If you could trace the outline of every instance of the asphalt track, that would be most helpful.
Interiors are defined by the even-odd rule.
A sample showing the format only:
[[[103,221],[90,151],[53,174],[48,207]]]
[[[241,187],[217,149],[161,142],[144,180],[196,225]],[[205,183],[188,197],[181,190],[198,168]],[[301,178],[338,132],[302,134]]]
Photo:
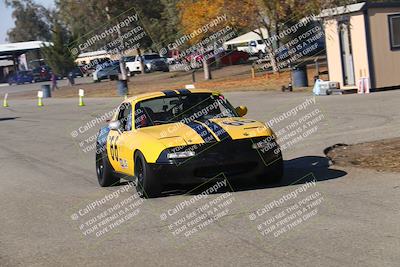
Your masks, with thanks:
[[[142,201],[134,198],[134,189],[123,193],[124,184],[108,188],[100,188],[97,183],[94,165],[94,151],[87,146],[99,127],[98,123],[81,134],[78,129],[95,118],[112,110],[122,99],[86,99],[86,107],[77,107],[77,99],[46,99],[44,107],[38,108],[34,100],[10,100],[10,108],[0,108],[0,266],[250,266],[397,266],[400,261],[400,187],[399,174],[352,168],[340,169],[329,165],[323,154],[323,149],[336,143],[354,143],[400,136],[399,90],[368,95],[355,95],[316,97],[316,103],[301,112],[317,109],[324,115],[322,120],[317,122],[317,130],[284,151],[285,177],[281,184],[262,187],[247,183],[232,186],[236,193],[223,189],[205,199],[193,200],[198,195],[171,191],[161,198]],[[291,93],[226,93],[233,105],[245,104],[250,108],[248,117],[264,121],[283,114],[310,99],[309,94]],[[124,214],[126,220],[113,226],[101,225],[90,234],[82,232],[101,221],[101,212]],[[198,232],[185,236],[190,226],[180,233],[176,230],[195,218],[204,219],[204,215],[209,223],[196,228]],[[294,193],[296,196],[265,212],[266,205]],[[88,204],[102,200],[116,191],[119,195],[90,210]],[[275,230],[263,235],[258,228],[274,225],[283,230]],[[299,208],[294,205],[300,200],[308,201],[309,197],[319,198]],[[180,211],[181,203],[193,201]],[[70,136],[75,130],[79,133],[77,137]],[[291,118],[281,123],[292,124]],[[179,218],[186,218],[182,224]],[[309,182],[315,179],[315,185]]]

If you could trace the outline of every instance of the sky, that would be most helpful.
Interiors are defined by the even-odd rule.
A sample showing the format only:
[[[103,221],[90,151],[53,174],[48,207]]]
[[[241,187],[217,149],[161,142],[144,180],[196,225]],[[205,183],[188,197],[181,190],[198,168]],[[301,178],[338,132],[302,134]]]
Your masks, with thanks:
[[[12,16],[12,8],[7,8],[5,5],[3,0],[0,0],[0,15],[1,19],[0,28],[0,44],[5,43],[7,43],[6,39],[7,37],[7,32],[9,29],[14,27],[14,22]],[[35,0],[35,2],[40,4],[47,8],[50,7],[54,7],[54,0]]]

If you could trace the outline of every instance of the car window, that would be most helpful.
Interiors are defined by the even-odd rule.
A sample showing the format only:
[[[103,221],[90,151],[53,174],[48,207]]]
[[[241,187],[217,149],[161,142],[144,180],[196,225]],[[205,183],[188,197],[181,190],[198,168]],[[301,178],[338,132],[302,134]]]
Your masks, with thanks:
[[[119,108],[118,120],[119,120],[121,125],[121,129],[124,131],[128,131],[132,130],[132,107],[130,103],[123,103]]]
[[[135,61],[135,57],[131,56],[124,58],[125,63],[126,62],[130,62]]]
[[[208,93],[191,93],[193,94],[183,95],[169,96],[142,101],[136,104],[135,109],[135,127],[140,128],[162,124],[178,122],[189,122],[194,120],[203,121],[219,117],[233,117],[237,116],[236,111],[224,97],[220,95],[215,95]]]

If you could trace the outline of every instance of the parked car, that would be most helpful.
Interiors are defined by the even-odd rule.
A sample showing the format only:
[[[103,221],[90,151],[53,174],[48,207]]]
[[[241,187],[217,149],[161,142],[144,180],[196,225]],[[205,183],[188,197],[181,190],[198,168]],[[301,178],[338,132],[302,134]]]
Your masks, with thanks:
[[[155,60],[151,60],[150,65],[149,71],[158,71],[169,72],[169,67],[168,60],[166,58],[160,57],[160,58]]]
[[[202,62],[204,57],[206,57],[209,64],[216,62],[216,55],[213,54],[216,52],[220,60],[220,64],[223,65],[230,65],[241,64],[247,62],[250,56],[248,53],[242,51],[232,50],[218,51],[210,50],[203,54],[199,53],[194,53],[186,57],[187,62],[189,62],[192,68],[201,68],[203,63]]]
[[[121,73],[119,63],[118,61],[113,61],[108,64],[104,65],[98,65],[97,69],[93,72],[92,76],[94,81],[96,82],[100,82],[100,81],[105,79],[116,80],[118,79],[118,75]]]
[[[93,75],[97,68],[98,69],[100,65],[107,64],[112,60],[109,58],[95,58],[97,59],[90,60],[90,61],[88,64],[84,63],[80,67],[84,75],[89,76]]]
[[[32,83],[34,81],[34,77],[32,71],[28,71],[30,70],[26,71],[19,71],[9,77],[8,80],[9,85],[16,84]]]
[[[80,66],[78,66],[74,68],[71,72],[74,78],[75,77],[84,77],[84,72]]]
[[[221,64],[224,65],[231,65],[242,64],[248,61],[248,60],[250,56],[247,52],[232,50],[228,50],[219,54],[219,56],[221,60]]]
[[[159,55],[155,53],[151,53],[153,54],[147,54],[140,56],[136,56],[133,58],[126,60],[126,65],[129,70],[130,73],[141,73],[142,71],[141,60],[144,64],[145,69],[144,71],[146,72],[159,71],[169,72],[169,67],[167,61]]]
[[[266,52],[266,46],[263,40],[252,40],[247,43],[247,46],[243,46],[236,48],[240,51],[242,51],[248,53],[252,55],[257,55],[261,59]]]

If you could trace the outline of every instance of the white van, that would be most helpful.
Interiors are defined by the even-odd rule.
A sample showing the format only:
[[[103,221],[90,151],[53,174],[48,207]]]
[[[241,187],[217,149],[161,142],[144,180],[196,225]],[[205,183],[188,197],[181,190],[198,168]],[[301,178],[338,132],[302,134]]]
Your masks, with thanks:
[[[266,52],[266,47],[265,43],[261,40],[253,40],[249,42],[248,41],[247,46],[240,46],[236,49],[240,51],[246,52],[252,55],[257,55],[260,59]]]

